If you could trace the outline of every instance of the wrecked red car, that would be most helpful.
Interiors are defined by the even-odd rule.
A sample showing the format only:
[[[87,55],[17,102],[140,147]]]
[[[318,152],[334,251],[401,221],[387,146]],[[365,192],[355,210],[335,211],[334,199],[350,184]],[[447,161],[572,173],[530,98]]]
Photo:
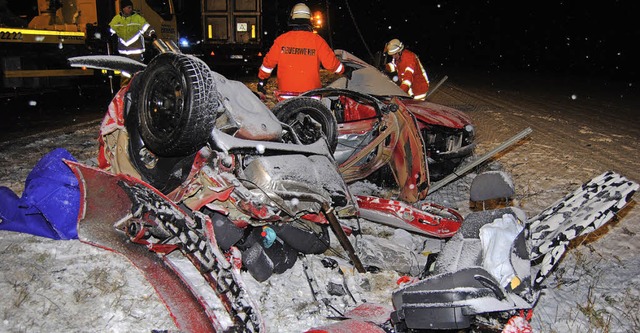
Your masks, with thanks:
[[[147,65],[133,63],[122,57],[81,57],[72,60],[72,65],[105,68],[130,67],[129,72],[134,74],[129,84],[118,92],[112,101],[100,129],[99,170],[72,162],[68,163],[80,180],[83,204],[78,233],[81,240],[125,254],[137,265],[148,265],[159,260],[166,263],[149,279],[169,303],[196,290],[173,290],[162,280],[175,281],[177,275],[184,285],[192,283],[179,259],[186,258],[190,261],[189,267],[196,268],[222,303],[225,312],[204,311],[213,317],[194,320],[187,307],[212,308],[200,294],[191,302],[176,302],[171,310],[181,326],[188,327],[196,322],[209,322],[217,332],[224,326],[231,325],[243,331],[263,331],[260,315],[244,288],[238,273],[241,268],[248,271],[257,281],[266,281],[271,275],[284,272],[295,264],[299,254],[322,253],[330,247],[329,231],[333,231],[359,270],[363,269],[338,221],[338,216],[354,216],[356,206],[323,139],[303,146],[300,142],[286,142],[281,138],[289,131],[243,83],[229,80],[210,70],[204,62],[192,56],[169,52],[158,55]],[[136,244],[142,251],[155,253],[151,258],[126,244]],[[189,331],[212,331],[204,328],[190,328]]]
[[[426,196],[430,180],[438,180],[449,174],[460,165],[464,158],[472,154],[475,146],[475,131],[471,119],[464,113],[458,110],[426,101],[413,100],[384,74],[372,66],[343,50],[335,51],[344,65],[354,69],[350,77],[341,77],[324,88],[309,91],[297,96],[281,91],[275,93],[280,101],[272,110],[280,120],[290,125],[302,140],[312,141],[325,134],[343,175],[347,182],[363,179],[385,166],[389,166],[400,190],[398,197],[405,201],[414,202]]]
[[[244,268],[259,282],[290,268],[301,254],[325,253],[329,245],[329,228],[333,231],[359,273],[364,269],[337,218],[353,216],[358,205],[376,209],[381,201],[390,211],[377,211],[390,219],[410,216],[448,238],[433,265],[426,265],[420,276],[412,277],[391,295],[394,310],[360,305],[333,318],[344,321],[310,330],[314,332],[412,332],[434,329],[465,329],[477,318],[508,315],[531,308],[540,294],[542,280],[557,265],[570,240],[598,229],[626,204],[638,189],[638,184],[610,171],[592,180],[531,219],[515,209],[470,214],[462,225],[459,213],[435,206],[425,208],[443,211],[439,216],[421,215],[411,206],[394,201],[353,199],[339,172],[324,138],[303,145],[294,128],[282,123],[240,82],[231,81],[214,72],[193,56],[170,53],[158,56],[146,67],[120,57],[114,58],[136,73],[128,86],[118,91],[101,126],[100,169],[67,161],[78,179],[82,197],[77,234],[82,241],[125,254],[147,277],[168,306],[180,330],[191,332],[237,331],[265,332],[265,324],[239,273]],[[506,235],[498,233],[498,241],[483,241],[483,228],[500,220],[516,231]],[[105,67],[112,61],[101,57],[77,60],[74,65]],[[507,274],[496,274],[494,262],[510,269]],[[507,248],[487,249],[482,244],[501,244]],[[205,295],[195,282],[208,288]],[[310,286],[316,281],[307,277]]]
[[[187,307],[211,308],[190,284],[192,279],[181,259],[188,258],[190,268],[195,267],[222,302],[225,311],[207,319],[215,327],[232,326],[243,331],[263,331],[260,315],[244,288],[238,273],[240,269],[248,271],[255,280],[263,281],[292,267],[300,254],[320,254],[330,248],[330,230],[347,254],[352,265],[361,273],[365,270],[346,235],[351,230],[339,222],[338,218],[358,218],[358,203],[365,203],[372,220],[394,217],[396,221],[416,222],[410,227],[438,238],[450,238],[460,226],[462,217],[452,210],[434,206],[424,211],[399,202],[377,203],[370,197],[355,197],[351,195],[324,137],[304,143],[292,128],[282,122],[241,82],[229,80],[210,69],[196,57],[169,51],[157,56],[147,66],[122,57],[80,57],[69,60],[73,66],[118,69],[134,74],[129,84],[118,92],[111,103],[100,128],[99,169],[68,161],[79,180],[82,199],[78,236],[82,241],[123,253],[142,269],[163,297],[170,303],[186,292],[194,294],[195,299],[188,303],[167,304],[181,326],[196,322]],[[188,290],[168,288],[165,281],[176,281],[176,274]],[[224,314],[230,323],[225,325],[218,317]],[[165,262],[149,272],[148,266]],[[396,212],[394,207],[402,207],[402,212]]]

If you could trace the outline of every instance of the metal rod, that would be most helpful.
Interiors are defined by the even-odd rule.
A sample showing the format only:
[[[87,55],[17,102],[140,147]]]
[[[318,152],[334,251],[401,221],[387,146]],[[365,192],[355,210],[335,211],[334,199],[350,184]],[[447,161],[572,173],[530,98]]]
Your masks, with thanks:
[[[448,78],[448,77],[446,74],[434,87],[433,89],[429,89],[429,91],[425,99],[429,98]]]
[[[353,247],[346,235],[332,209],[327,209],[326,206],[323,210],[329,222],[329,224],[341,245],[348,253],[349,257],[357,271],[361,273],[365,273],[365,270],[358,256],[357,256]]]

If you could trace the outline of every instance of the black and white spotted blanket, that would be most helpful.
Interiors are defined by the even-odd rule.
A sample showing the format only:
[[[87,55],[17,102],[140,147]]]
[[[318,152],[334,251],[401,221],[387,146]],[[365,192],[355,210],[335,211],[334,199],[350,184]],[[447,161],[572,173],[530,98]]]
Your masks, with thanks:
[[[638,184],[614,172],[608,171],[594,178],[529,220],[530,243],[531,247],[530,260],[539,262],[536,277],[533,283],[540,284],[558,262],[571,240],[594,231],[599,228],[608,221],[631,200],[632,195],[638,190]]]

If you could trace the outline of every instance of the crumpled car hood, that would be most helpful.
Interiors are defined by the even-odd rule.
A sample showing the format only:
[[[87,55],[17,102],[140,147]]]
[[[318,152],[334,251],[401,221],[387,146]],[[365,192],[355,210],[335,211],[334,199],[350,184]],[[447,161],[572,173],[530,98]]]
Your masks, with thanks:
[[[430,124],[443,126],[453,128],[462,128],[472,123],[470,117],[461,111],[450,107],[425,101],[422,101],[407,99],[401,102],[420,120]]]

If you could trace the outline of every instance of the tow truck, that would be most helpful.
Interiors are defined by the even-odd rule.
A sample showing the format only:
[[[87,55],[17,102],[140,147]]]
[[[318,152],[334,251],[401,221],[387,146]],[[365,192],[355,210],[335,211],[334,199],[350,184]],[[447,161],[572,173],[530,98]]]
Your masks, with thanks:
[[[81,68],[71,68],[66,60],[70,57],[88,55],[113,54],[114,50],[109,44],[109,23],[119,9],[120,0],[114,1],[108,0],[26,0],[24,1],[0,2],[0,87],[4,89],[61,87],[70,85],[81,80],[94,80],[101,77],[102,72]],[[133,0],[134,7],[151,25],[160,39],[178,41],[176,18],[172,0]]]

